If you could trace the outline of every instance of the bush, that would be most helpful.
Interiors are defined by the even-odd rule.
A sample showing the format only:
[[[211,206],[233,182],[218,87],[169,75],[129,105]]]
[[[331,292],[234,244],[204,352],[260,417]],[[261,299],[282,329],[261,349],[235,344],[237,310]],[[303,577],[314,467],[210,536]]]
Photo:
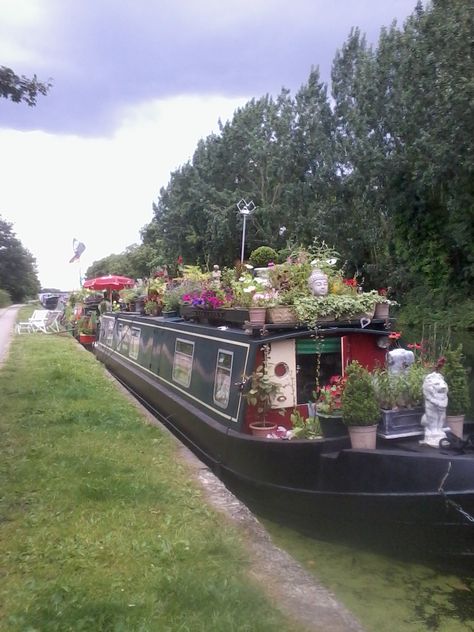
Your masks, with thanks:
[[[6,290],[0,289],[0,308],[8,307],[11,303],[11,299],[10,295]]]
[[[380,416],[380,410],[376,399],[374,387],[371,376],[367,369],[355,360],[348,365],[346,372],[346,382],[341,400],[341,409],[343,422],[349,426],[364,426],[373,425],[377,423]]]
[[[267,267],[270,262],[276,263],[278,257],[278,253],[272,248],[268,246],[262,246],[251,252],[249,260],[251,264],[255,267]]]
[[[462,363],[463,356],[462,351],[462,344],[455,349],[450,349],[445,352],[445,361],[442,372],[448,386],[448,398],[447,415],[460,415],[464,414],[469,410],[470,404],[470,400],[468,386],[467,372]]]

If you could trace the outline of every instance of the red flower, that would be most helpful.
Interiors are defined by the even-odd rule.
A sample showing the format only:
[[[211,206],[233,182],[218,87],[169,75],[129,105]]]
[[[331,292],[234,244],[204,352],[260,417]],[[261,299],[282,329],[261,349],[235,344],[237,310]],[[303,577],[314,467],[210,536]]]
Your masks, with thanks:
[[[181,265],[183,262],[183,257],[180,255],[177,260],[178,265]]]
[[[388,338],[394,340],[398,340],[401,336],[401,332],[391,332],[388,336]]]
[[[446,358],[443,356],[438,359],[438,360],[435,368],[438,370],[442,369],[446,361]]]
[[[378,290],[378,294],[382,296],[387,296],[387,288],[381,288]]]
[[[410,349],[418,350],[422,350],[422,345],[418,343],[407,344],[407,346]]]
[[[356,279],[352,278],[353,279],[343,279],[343,283],[348,286],[351,287],[357,287],[357,283]]]

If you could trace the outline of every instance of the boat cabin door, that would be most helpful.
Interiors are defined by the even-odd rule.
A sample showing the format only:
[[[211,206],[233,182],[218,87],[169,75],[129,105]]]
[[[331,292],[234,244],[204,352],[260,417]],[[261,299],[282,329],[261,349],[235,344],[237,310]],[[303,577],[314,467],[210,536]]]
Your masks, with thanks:
[[[291,339],[281,341],[271,342],[267,355],[267,367],[268,375],[271,379],[279,384],[281,388],[279,394],[275,396],[272,408],[287,408],[294,407],[296,403],[296,370],[295,339]]]

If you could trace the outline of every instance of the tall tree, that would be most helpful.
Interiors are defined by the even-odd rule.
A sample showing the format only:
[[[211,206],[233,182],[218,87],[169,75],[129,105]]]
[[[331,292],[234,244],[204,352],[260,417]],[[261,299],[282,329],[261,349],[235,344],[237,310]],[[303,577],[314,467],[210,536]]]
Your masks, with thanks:
[[[16,237],[11,224],[9,223],[0,216],[0,287],[8,292],[13,302],[21,302],[28,298],[35,297],[40,290],[40,284],[37,275],[35,259]]]

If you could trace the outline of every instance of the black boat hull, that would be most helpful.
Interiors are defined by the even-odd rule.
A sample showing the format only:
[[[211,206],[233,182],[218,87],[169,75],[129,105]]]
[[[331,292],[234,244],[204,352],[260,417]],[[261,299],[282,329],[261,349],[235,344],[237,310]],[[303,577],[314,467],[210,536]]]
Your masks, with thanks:
[[[474,556],[474,461],[473,456],[444,453],[428,447],[402,451],[395,446],[367,451],[352,450],[347,437],[318,440],[286,440],[263,439],[234,431],[218,422],[152,376],[116,353],[101,353],[99,348],[97,355],[124,384],[153,410],[171,431],[189,447],[241,498],[257,512],[313,535],[368,544],[405,554],[435,557]]]

